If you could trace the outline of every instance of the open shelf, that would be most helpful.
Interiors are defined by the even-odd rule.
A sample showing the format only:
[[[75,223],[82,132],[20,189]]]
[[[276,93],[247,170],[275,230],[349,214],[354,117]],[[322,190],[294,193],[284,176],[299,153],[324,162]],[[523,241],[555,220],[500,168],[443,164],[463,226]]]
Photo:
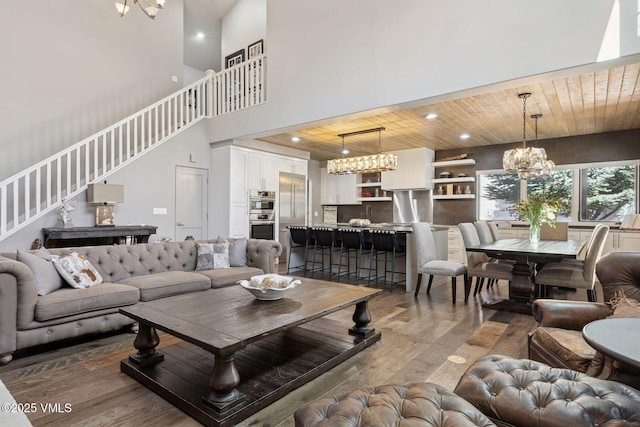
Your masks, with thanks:
[[[369,183],[360,183],[356,184],[356,187],[362,188],[367,187],[380,187],[382,183],[378,182],[371,182]]]
[[[433,168],[434,167],[441,167],[458,166],[471,165],[475,165],[475,161],[476,160],[467,158],[467,159],[456,160],[444,161],[437,161],[432,163]]]
[[[433,184],[434,183],[449,183],[470,182],[475,182],[475,177],[455,177],[451,178],[438,178],[432,179]]]
[[[443,195],[439,195],[435,194],[437,195],[433,195],[433,199],[475,199],[475,194],[463,194]]]

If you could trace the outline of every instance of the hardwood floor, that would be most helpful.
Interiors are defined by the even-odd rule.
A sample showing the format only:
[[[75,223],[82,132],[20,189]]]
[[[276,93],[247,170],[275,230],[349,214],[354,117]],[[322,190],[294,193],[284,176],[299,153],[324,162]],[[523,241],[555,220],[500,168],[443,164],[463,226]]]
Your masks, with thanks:
[[[417,298],[399,288],[391,292],[387,290],[372,300],[369,306],[374,327],[382,333],[382,341],[372,346],[242,422],[238,426],[293,426],[293,412],[304,403],[326,395],[331,395],[354,387],[426,381],[439,384],[452,390],[467,367],[476,359],[487,354],[502,354],[519,358],[527,358],[526,335],[536,323],[529,315],[483,309],[478,300],[471,297],[468,304],[464,305],[461,285],[458,290],[457,304],[451,304],[451,287],[448,281],[435,282],[428,297],[423,289]],[[36,403],[39,410],[26,414],[34,426],[194,426],[199,424],[163,399],[120,371],[119,361],[133,353],[133,334],[124,332],[50,348],[43,351],[18,354],[9,365],[0,367],[0,377],[18,403]],[[351,307],[328,316],[351,327],[353,311]],[[38,405],[61,403],[60,412],[43,412]],[[555,296],[560,298],[586,300],[586,294],[572,292]],[[178,339],[161,333],[160,347],[177,343]],[[491,292],[507,295],[507,283],[492,288]],[[65,412],[64,404],[70,404],[70,410]]]

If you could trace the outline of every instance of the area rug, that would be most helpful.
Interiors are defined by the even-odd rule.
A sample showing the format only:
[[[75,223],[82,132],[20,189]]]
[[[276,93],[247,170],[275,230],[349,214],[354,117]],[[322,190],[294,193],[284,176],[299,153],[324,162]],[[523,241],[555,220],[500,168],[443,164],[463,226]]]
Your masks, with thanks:
[[[0,380],[0,426],[23,427],[32,427],[32,425],[25,414],[17,410],[21,409],[4,384]]]

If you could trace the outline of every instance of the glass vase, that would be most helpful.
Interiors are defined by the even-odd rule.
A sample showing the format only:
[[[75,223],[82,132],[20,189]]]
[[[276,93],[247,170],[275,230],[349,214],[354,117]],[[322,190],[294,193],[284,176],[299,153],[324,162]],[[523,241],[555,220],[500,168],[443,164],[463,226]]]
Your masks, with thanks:
[[[531,244],[537,244],[540,240],[540,224],[536,223],[531,223],[530,226],[530,230],[529,237]]]

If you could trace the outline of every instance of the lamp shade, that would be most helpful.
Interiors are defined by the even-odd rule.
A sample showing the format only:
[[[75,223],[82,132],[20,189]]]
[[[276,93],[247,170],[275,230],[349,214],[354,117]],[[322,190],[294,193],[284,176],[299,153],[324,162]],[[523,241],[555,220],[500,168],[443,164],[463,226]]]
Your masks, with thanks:
[[[124,189],[123,185],[109,184],[89,184],[87,191],[87,202],[93,204],[112,204],[124,202]]]

